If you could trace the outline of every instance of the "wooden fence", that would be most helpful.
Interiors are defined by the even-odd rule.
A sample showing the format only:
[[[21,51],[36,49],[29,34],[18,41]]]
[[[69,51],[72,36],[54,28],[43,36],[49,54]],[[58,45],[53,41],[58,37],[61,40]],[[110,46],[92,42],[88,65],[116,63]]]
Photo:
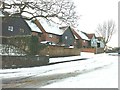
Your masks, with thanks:
[[[81,49],[75,48],[70,48],[59,46],[49,46],[47,47],[42,50],[40,50],[39,55],[43,56],[56,57],[70,56],[79,56],[81,51],[79,50]]]

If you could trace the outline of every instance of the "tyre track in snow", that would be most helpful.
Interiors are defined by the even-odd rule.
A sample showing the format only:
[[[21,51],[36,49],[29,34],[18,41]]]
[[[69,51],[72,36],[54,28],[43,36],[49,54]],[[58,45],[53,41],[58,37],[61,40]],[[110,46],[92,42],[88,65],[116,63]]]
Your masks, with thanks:
[[[77,70],[73,72],[65,73],[55,74],[47,76],[48,75],[36,77],[27,78],[23,80],[21,80],[18,82],[8,84],[4,85],[3,84],[3,88],[24,88],[22,87],[27,88],[37,88],[42,87],[46,85],[50,85],[49,84],[57,82],[63,80],[67,78],[74,77],[78,75],[84,74],[97,70],[105,68],[111,65],[111,62],[110,64],[101,66],[99,67],[93,68],[88,70],[86,69],[81,70],[83,71],[79,71]]]

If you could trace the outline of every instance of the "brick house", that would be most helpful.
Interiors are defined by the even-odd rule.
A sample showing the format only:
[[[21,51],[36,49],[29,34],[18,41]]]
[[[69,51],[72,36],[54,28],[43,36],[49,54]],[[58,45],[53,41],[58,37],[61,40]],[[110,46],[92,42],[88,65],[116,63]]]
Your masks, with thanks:
[[[39,19],[35,19],[34,22],[38,27],[42,33],[39,40],[41,42],[42,41],[46,41],[53,42],[57,44],[60,42],[60,38],[63,33],[59,28],[60,27],[58,27],[53,24],[51,24],[44,19],[40,19],[39,21]],[[53,27],[53,25],[54,25],[54,26]]]
[[[73,30],[74,35],[76,35],[77,39],[77,45],[79,48],[83,48],[90,47],[90,40],[86,35],[84,32],[76,30]]]
[[[35,18],[34,22],[39,28],[42,32],[41,36],[40,37],[40,41],[39,39],[40,42],[45,41],[54,42],[56,44],[69,47],[70,46],[75,46],[76,44],[76,40],[75,35],[74,35],[71,27],[69,26],[62,27],[58,27],[58,25],[54,23],[49,23],[46,19],[40,18],[36,19]]]
[[[62,27],[58,27],[58,25],[54,23],[50,23],[44,19],[42,18],[38,19],[35,19],[34,22],[39,28],[42,32],[41,36],[40,37],[40,41],[39,39],[40,42],[45,41],[53,42],[58,45],[61,46],[68,46],[66,47],[72,46],[76,46],[76,38],[73,32],[73,29],[69,26]]]

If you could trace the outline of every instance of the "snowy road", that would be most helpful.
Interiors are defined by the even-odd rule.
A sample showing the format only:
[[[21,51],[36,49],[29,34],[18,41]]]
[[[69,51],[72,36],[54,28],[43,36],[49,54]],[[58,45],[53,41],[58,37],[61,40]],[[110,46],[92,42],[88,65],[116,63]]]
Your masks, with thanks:
[[[118,56],[114,56],[106,54],[101,54],[93,55],[91,56],[90,54],[87,56],[86,54],[85,57],[90,57],[91,57],[90,59],[82,61],[69,62],[63,63],[47,66],[38,67],[26,68],[12,69],[8,69],[0,70],[0,78],[2,78],[2,87],[5,88],[71,88],[69,87],[74,88],[118,88]],[[65,58],[56,58],[58,59],[57,60],[61,59],[63,60]],[[73,58],[77,58],[75,57],[69,57],[69,59]],[[51,60],[52,62],[56,59],[55,58]]]

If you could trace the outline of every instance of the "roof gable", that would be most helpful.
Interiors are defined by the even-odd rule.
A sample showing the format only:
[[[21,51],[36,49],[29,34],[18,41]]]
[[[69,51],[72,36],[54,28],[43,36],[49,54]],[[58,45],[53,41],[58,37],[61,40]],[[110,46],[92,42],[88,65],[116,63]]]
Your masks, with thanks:
[[[79,35],[79,39],[90,40],[86,35],[86,34],[81,31],[77,31],[76,29],[76,33]]]
[[[73,28],[72,28],[69,26],[63,26],[65,27],[61,27],[59,28],[63,30],[64,33],[66,30],[70,30],[71,33],[75,39],[79,39],[78,38],[75,33]]]
[[[81,38],[77,32],[73,29],[72,30],[72,31],[75,37],[75,39],[81,39]]]
[[[91,38],[95,37],[95,34],[86,34],[89,39],[93,39]]]

